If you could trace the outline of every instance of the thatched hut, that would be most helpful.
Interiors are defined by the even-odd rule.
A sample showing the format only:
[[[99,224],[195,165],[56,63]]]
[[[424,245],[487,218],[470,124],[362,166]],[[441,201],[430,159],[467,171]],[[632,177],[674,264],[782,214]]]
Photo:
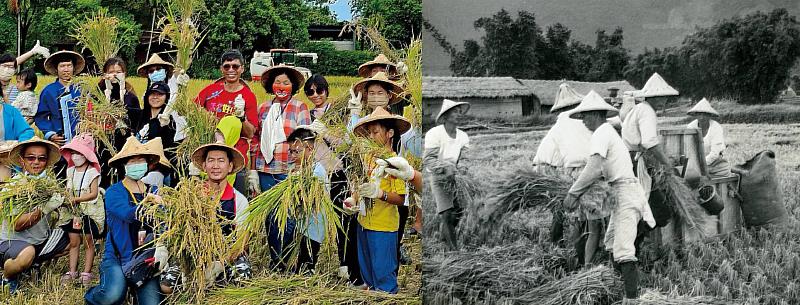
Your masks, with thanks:
[[[568,83],[574,90],[583,95],[587,94],[589,91],[593,90],[607,97],[609,87],[615,87],[619,89],[619,94],[626,91],[637,90],[626,81],[598,82],[586,82],[559,80],[536,80],[524,79],[519,81],[534,92],[537,99],[541,101],[542,112],[549,112],[550,107],[554,104],[560,83]]]
[[[426,117],[433,118],[438,112],[444,99],[471,102],[470,116],[493,118],[502,117],[515,117],[535,114],[540,107],[532,89],[512,77],[423,77],[423,112]]]

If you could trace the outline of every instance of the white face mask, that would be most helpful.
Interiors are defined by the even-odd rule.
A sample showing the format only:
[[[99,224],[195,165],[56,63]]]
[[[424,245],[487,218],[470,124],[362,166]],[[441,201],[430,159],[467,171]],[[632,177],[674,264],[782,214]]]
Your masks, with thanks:
[[[74,153],[71,155],[71,159],[73,163],[76,167],[79,167],[85,164],[87,160],[85,156],[84,156],[80,154]]]
[[[13,77],[15,73],[15,69],[14,68],[4,67],[0,67],[0,80],[5,81],[9,81]]]

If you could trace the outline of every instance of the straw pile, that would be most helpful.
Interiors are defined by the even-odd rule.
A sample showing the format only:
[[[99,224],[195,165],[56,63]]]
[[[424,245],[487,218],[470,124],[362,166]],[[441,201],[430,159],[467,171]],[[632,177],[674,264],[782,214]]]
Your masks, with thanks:
[[[112,143],[114,131],[118,122],[127,120],[127,111],[122,101],[110,101],[100,89],[94,78],[80,78],[77,83],[82,93],[77,104],[77,110],[81,119],[77,127],[78,133],[90,133],[97,140],[103,143],[107,149],[108,148],[112,155],[117,153],[115,147]]]
[[[184,179],[174,188],[166,187],[160,190],[164,205],[148,204],[149,200],[142,204],[148,208],[141,210],[140,219],[153,223],[157,227],[165,230],[154,240],[167,246],[171,255],[171,260],[177,261],[183,272],[190,279],[184,283],[188,286],[182,288],[194,292],[195,297],[202,299],[206,285],[204,274],[204,269],[215,261],[224,261],[228,256],[232,241],[223,234],[221,226],[229,221],[219,217],[217,212],[219,199],[212,196],[203,181],[196,179]]]
[[[649,289],[640,295],[639,302],[640,305],[718,305],[741,304],[740,302],[732,301],[709,296],[688,296],[671,293],[667,295],[662,294],[658,291]]]
[[[700,205],[699,194],[690,187],[684,179],[676,175],[667,174],[671,169],[667,169],[657,162],[651,154],[645,154],[645,162],[648,164],[658,164],[652,175],[653,185],[653,190],[660,190],[665,192],[667,198],[666,202],[679,221],[690,228],[701,228],[705,226],[707,212]],[[701,234],[705,234],[704,230],[696,230]]]
[[[43,178],[30,178],[23,176],[17,176],[7,183],[0,191],[0,221],[9,220],[13,223],[17,220],[20,215],[29,212],[36,207],[42,206],[48,202],[52,195],[59,193],[66,197],[66,193],[64,183],[58,180],[52,172],[48,171]]]
[[[585,304],[609,304],[619,299],[622,294],[622,284],[618,275],[611,269],[607,266],[601,265],[591,269],[582,271],[545,284],[534,288],[516,297],[512,298],[516,304],[562,305]]]
[[[122,33],[118,33],[118,27],[120,23],[119,19],[113,16],[108,15],[108,10],[105,8],[100,8],[97,12],[76,24],[75,34],[71,36],[77,40],[79,44],[83,45],[84,49],[89,49],[99,64],[105,63],[108,59],[114,57],[122,47],[122,38],[130,29]]]

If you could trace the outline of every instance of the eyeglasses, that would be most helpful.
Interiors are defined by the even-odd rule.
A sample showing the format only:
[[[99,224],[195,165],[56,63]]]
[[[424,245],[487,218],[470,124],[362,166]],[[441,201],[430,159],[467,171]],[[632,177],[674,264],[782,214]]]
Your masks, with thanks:
[[[9,68],[14,69],[15,67],[13,63],[9,63],[5,64],[0,64],[0,66],[7,68]]]
[[[306,90],[305,91],[306,96],[311,96],[315,93],[318,95],[323,95],[323,94],[327,90],[319,88],[314,89],[310,88]]]
[[[226,64],[222,65],[222,67],[223,70],[227,70],[234,69],[232,70],[237,70],[242,66],[239,64]]]
[[[25,156],[24,159],[29,162],[34,162],[38,160],[40,162],[45,162],[49,159],[48,158],[47,156]]]

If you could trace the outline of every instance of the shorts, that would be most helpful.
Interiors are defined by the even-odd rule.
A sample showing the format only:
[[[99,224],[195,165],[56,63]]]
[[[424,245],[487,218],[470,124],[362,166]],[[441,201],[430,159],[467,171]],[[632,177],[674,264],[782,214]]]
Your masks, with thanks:
[[[18,240],[8,240],[0,241],[0,255],[2,258],[2,263],[9,259],[16,259],[21,252],[26,248],[30,246],[33,246],[36,254],[35,262],[42,262],[50,260],[65,252],[69,245],[69,237],[61,230],[54,230],[46,242],[36,245],[32,245],[24,241]]]
[[[105,237],[105,232],[100,232],[99,228],[96,222],[88,216],[84,215],[82,219],[81,229],[74,229],[72,221],[60,226],[61,229],[68,233],[75,233],[85,235],[91,235],[95,240]]]

